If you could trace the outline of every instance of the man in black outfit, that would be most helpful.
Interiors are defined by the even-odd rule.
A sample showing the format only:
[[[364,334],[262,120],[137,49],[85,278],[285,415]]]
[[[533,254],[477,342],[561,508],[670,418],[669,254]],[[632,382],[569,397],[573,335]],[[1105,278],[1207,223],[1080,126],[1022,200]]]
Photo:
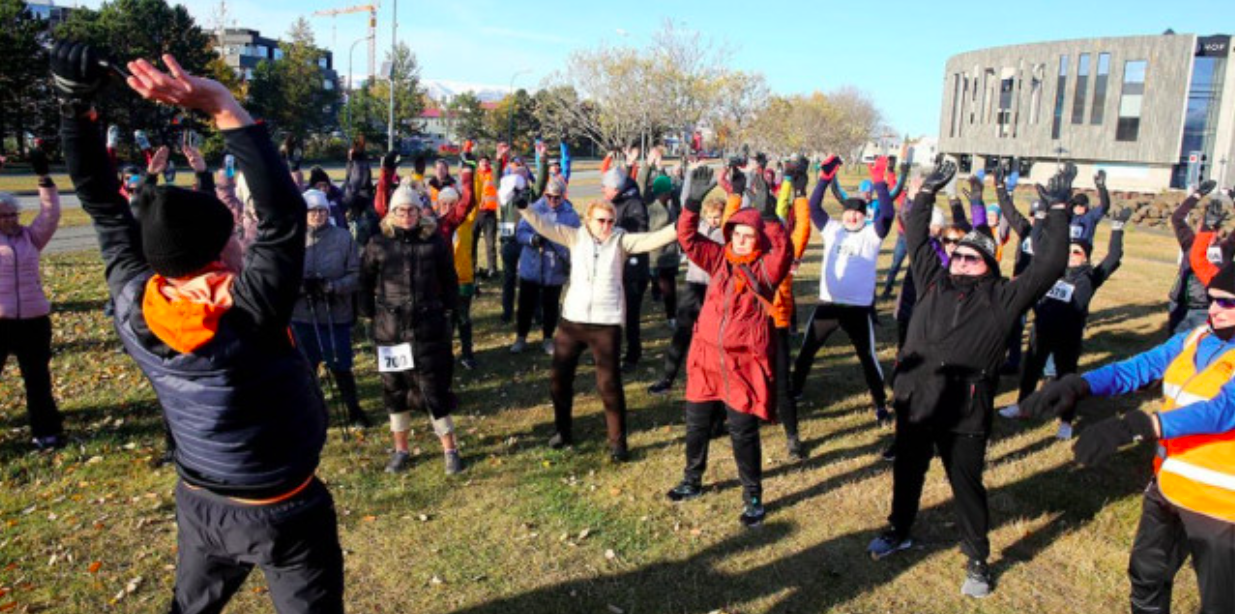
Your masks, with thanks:
[[[896,420],[892,510],[889,529],[872,541],[867,550],[876,560],[912,546],[910,531],[918,510],[925,475],[933,454],[938,453],[953,489],[963,550],[969,559],[962,594],[984,598],[992,588],[986,561],[989,555],[987,499],[982,477],[996,391],[1008,334],[1017,319],[1049,290],[1065,269],[1068,222],[1064,207],[1069,197],[1076,168],[1070,164],[1041,192],[1051,208],[1044,220],[1038,254],[1029,268],[1012,282],[1001,276],[995,254],[995,242],[988,226],[980,226],[967,233],[956,247],[945,270],[928,240],[929,219],[937,191],[956,173],[952,162],[943,162],[926,179],[905,221],[913,281],[920,293],[896,367],[893,404]]]
[[[640,321],[643,298],[650,281],[650,262],[648,254],[642,253],[630,256],[624,267],[623,279],[625,306],[625,328],[626,354],[621,363],[622,373],[632,373],[641,358],[642,350]],[[602,196],[614,206],[617,220],[616,225],[629,233],[643,233],[649,230],[648,211],[641,196],[637,182],[619,168],[609,170],[602,178]]]
[[[230,271],[220,258],[235,225],[230,210],[212,194],[165,186],[142,186],[132,209],[120,194],[118,181],[104,149],[100,120],[91,100],[108,79],[106,64],[87,44],[59,42],[50,56],[54,79],[62,98],[61,136],[71,179],[99,237],[118,337],[151,383],[177,445],[173,459],[180,478],[175,490],[178,531],[173,613],[220,612],[255,566],[262,568],[277,611],[283,612],[343,613],[343,565],[332,496],[315,475],[326,433],[328,411],[307,362],[293,345],[287,330],[302,280],[305,251],[306,207],[265,128],[255,123],[221,83],[186,74],[170,55],[163,55],[170,76],[143,60],[129,63],[128,85],[147,99],[210,114],[248,182],[258,223],[256,240],[248,249],[243,272]]]

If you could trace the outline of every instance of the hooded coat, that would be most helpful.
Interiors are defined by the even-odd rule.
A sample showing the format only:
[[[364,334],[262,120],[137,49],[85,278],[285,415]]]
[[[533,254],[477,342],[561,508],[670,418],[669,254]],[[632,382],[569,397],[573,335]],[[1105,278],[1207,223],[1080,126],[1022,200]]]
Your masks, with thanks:
[[[690,259],[712,277],[695,327],[687,360],[688,373],[686,399],[691,402],[721,401],[734,410],[770,421],[775,419],[774,374],[771,361],[774,340],[770,309],[776,288],[788,274],[792,261],[792,254],[785,230],[778,221],[765,222],[754,209],[743,209],[733,214],[722,226],[726,245],[720,245],[698,232],[699,214],[684,208],[677,224],[679,243]],[[736,266],[726,258],[726,249],[734,227],[740,224],[755,228],[759,236],[759,248],[764,254],[748,266]]]

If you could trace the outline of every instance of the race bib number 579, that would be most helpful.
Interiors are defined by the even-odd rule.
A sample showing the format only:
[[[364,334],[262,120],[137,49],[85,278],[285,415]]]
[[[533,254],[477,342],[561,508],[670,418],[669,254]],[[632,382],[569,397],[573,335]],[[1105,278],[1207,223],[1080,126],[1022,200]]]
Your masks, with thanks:
[[[414,365],[411,344],[409,343],[402,343],[402,344],[391,346],[377,346],[378,356],[378,364],[379,372],[399,372],[413,369]]]
[[[1060,279],[1051,289],[1047,294],[1048,298],[1065,302],[1070,302],[1075,288],[1073,284],[1068,283]]]

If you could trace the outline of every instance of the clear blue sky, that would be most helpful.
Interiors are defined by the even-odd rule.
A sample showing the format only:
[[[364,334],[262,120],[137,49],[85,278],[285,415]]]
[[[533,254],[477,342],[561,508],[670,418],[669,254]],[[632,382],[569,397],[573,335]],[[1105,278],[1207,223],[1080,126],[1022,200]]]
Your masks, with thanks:
[[[1169,27],[1180,33],[1235,34],[1235,0],[1116,1],[1060,0],[989,3],[982,11],[976,2],[751,2],[648,0],[572,3],[499,0],[403,0],[399,2],[399,37],[416,51],[425,78],[505,86],[517,70],[531,69],[514,83],[528,88],[562,66],[570,51],[605,43],[643,46],[666,18],[730,46],[733,67],[763,72],[777,93],[805,93],[851,85],[867,91],[894,129],[914,134],[936,134],[944,66],[948,56],[973,49],[1010,44],[1090,37],[1159,34]],[[316,10],[361,4],[365,0],[229,0],[230,21],[275,37],[284,36],[292,19]],[[311,17],[320,45],[334,48],[336,68],[346,72],[348,47],[366,34],[367,13],[336,17],[337,32],[331,31],[332,18]],[[392,0],[383,0],[378,16],[379,62],[390,41]],[[213,26],[218,0],[185,0],[185,4],[203,26]],[[366,73],[365,43],[356,46],[354,72]],[[84,0],[84,5],[97,6],[101,0]]]

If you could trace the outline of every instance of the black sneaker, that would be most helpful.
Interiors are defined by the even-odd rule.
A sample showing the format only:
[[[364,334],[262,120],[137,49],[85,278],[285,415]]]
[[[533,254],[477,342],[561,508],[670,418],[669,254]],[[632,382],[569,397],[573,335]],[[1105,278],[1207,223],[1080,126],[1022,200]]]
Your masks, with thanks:
[[[407,471],[411,465],[411,457],[409,452],[405,451],[395,451],[392,455],[384,470],[388,473],[401,473]]]
[[[460,365],[464,368],[468,370],[475,370],[478,365],[476,360],[472,357],[465,357],[460,359]]]
[[[807,455],[803,445],[797,435],[787,436],[787,452],[790,460],[796,462],[800,462],[807,459]]]
[[[751,497],[745,504],[743,512],[740,517],[741,523],[748,528],[755,528],[762,525],[766,516],[766,511],[759,497]]]
[[[371,427],[372,423],[368,416],[361,410],[352,411],[349,419],[351,427],[357,429],[365,429]]]
[[[702,493],[702,486],[699,484],[684,480],[668,492],[667,496],[671,501],[678,502],[698,498]]]
[[[893,422],[893,414],[886,409],[886,407],[877,406],[875,409],[875,414],[877,426],[882,427],[892,426]]]
[[[614,447],[610,449],[610,460],[615,463],[624,463],[630,461],[630,455],[628,449],[625,445]]]
[[[663,395],[668,394],[671,389],[672,389],[673,383],[666,379],[662,379],[652,384],[648,389],[648,393],[654,395]]]
[[[912,547],[913,543],[911,538],[907,537],[901,538],[892,530],[887,530],[869,543],[867,551],[874,560],[880,560],[898,552]]]
[[[33,444],[38,451],[47,451],[57,449],[64,447],[67,443],[63,435],[57,434],[33,438]]]
[[[894,462],[896,454],[895,444],[893,443],[883,450],[880,455],[881,460],[888,462]]]
[[[560,433],[555,433],[548,442],[549,447],[553,449],[561,449],[568,446],[573,445],[573,439]]]
[[[457,475],[463,471],[464,466],[458,450],[449,450],[444,453],[445,467],[445,473],[448,475]]]
[[[992,589],[992,582],[988,566],[985,561],[970,558],[966,567],[966,577],[961,588],[962,595],[979,599],[989,596]]]

